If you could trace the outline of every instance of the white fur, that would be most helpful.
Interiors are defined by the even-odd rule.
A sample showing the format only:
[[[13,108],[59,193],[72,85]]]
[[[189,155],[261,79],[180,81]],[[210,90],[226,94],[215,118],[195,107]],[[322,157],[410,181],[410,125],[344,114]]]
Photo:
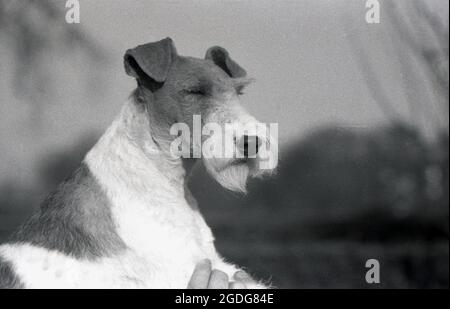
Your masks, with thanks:
[[[207,258],[211,260],[214,267],[226,272],[231,277],[238,268],[224,262],[215,251],[213,235],[198,210],[187,204],[184,194],[184,171],[179,160],[168,160],[152,141],[149,131],[148,117],[138,111],[131,98],[118,117],[100,140],[86,156],[85,161],[90,170],[107,194],[118,233],[128,248],[118,255],[93,261],[77,259],[57,252],[24,244],[5,245],[0,247],[0,256],[12,263],[14,269],[27,288],[186,288],[196,263],[202,259]]]

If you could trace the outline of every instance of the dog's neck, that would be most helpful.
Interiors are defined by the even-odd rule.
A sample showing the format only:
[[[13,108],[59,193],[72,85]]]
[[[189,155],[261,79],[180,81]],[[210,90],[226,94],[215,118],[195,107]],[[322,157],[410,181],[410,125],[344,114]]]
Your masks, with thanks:
[[[196,247],[197,238],[188,236],[200,233],[206,238],[205,243],[212,243],[210,232],[206,225],[202,220],[195,200],[187,188],[187,166],[192,164],[183,164],[183,160],[174,158],[168,153],[166,147],[167,141],[161,139],[165,130],[157,131],[145,104],[140,104],[133,95],[124,106],[119,116],[112,124],[98,142],[86,156],[85,163],[106,194],[114,223],[117,229],[117,233],[127,247],[145,258],[153,259],[157,256],[179,260],[178,249],[185,245]],[[170,235],[171,242],[167,244],[167,238],[162,235]]]
[[[156,116],[151,109],[154,102],[142,102],[142,97],[139,97],[139,88],[129,99],[122,109],[119,116],[112,124],[86,157],[86,161],[95,174],[110,175],[105,177],[111,177],[126,188],[138,190],[139,188],[143,190],[150,189],[156,192],[165,192],[170,191],[173,195],[184,194],[187,178],[196,160],[175,158],[171,156],[169,150],[171,140],[169,135],[169,127],[164,118]],[[123,176],[129,176],[124,179],[119,179]]]

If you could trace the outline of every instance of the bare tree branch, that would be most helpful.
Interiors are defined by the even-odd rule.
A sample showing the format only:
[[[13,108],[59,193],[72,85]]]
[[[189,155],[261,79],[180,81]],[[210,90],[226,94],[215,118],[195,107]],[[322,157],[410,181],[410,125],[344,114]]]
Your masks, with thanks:
[[[435,105],[434,99],[424,96],[428,93],[424,89],[423,82],[412,67],[413,60],[409,50],[414,54],[417,54],[416,48],[424,48],[425,45],[421,44],[415,37],[412,29],[407,28],[406,23],[398,8],[390,1],[391,5],[387,11],[389,17],[389,21],[395,31],[396,37],[392,37],[391,42],[395,48],[402,78],[403,86],[403,91],[411,108],[415,120],[420,126],[421,118],[424,120],[423,126],[431,128],[434,133],[437,133],[443,129],[444,125],[440,113]],[[429,65],[428,61],[424,63],[424,58],[420,58],[422,64]],[[404,38],[408,38],[409,45],[404,43]],[[433,80],[434,76],[430,76],[430,80]],[[429,102],[428,106],[423,102]],[[427,74],[430,75],[430,69]]]
[[[436,47],[422,42],[414,35],[414,32],[411,28],[399,14],[394,12],[400,12],[397,5],[394,1],[390,1],[390,8],[386,11],[391,15],[390,19],[401,40],[410,47],[410,48],[420,59],[425,66],[431,81],[437,85],[440,92],[448,102],[449,94],[448,63],[448,37],[449,31],[441,21],[435,16],[431,12],[422,1],[412,1],[415,14],[418,20],[422,20],[427,22],[427,28],[435,38]]]

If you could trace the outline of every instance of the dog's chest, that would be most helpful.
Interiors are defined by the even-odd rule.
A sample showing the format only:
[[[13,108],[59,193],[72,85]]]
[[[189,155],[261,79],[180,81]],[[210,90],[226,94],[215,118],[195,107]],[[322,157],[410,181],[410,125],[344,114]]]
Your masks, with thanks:
[[[117,227],[120,235],[124,240],[127,246],[126,250],[113,256],[100,258],[93,260],[78,259],[58,252],[25,244],[19,244],[0,247],[0,254],[14,263],[16,271],[27,287],[34,288],[180,288],[186,287],[196,263],[201,259],[208,258],[214,261],[218,258],[214,248],[212,234],[199,214],[194,212],[182,212],[172,213],[170,219],[161,213],[146,212],[140,211],[139,215],[131,210],[127,212],[121,212],[123,219],[131,219],[127,216],[138,216],[132,219],[134,223],[131,227],[121,220],[117,220]]]
[[[185,288],[196,264],[201,259],[208,258],[214,261],[219,260],[214,247],[212,234],[199,212],[189,207],[184,199],[173,196],[165,201],[159,200],[161,207],[149,207],[155,200],[142,194],[137,197],[121,195],[116,195],[112,207],[112,213],[117,232],[126,245],[126,249],[112,256],[102,257],[92,260],[72,257],[56,251],[25,244],[17,244],[0,247],[0,255],[9,261],[13,262],[18,275],[27,287],[34,288],[148,288]]]
[[[131,273],[126,276],[136,279],[147,287],[185,287],[196,264],[200,259],[208,258],[214,261],[217,257],[214,245],[214,239],[210,229],[199,212],[189,206],[184,198],[172,195],[168,198],[156,197],[150,194],[140,194],[138,198],[130,196],[116,199],[113,208],[113,216],[116,222],[118,233],[129,249],[128,255],[126,257],[128,265],[132,265],[140,271],[136,273],[133,268],[125,270]],[[172,286],[179,283],[181,286]]]

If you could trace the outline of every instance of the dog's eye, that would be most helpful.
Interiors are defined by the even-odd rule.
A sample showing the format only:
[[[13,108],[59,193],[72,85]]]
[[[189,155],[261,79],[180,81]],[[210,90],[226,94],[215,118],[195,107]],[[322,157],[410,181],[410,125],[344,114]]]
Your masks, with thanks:
[[[206,94],[204,90],[195,88],[196,89],[189,89],[185,91],[187,94],[191,95],[204,96]]]
[[[236,92],[238,96],[240,96],[244,94],[244,86],[239,86],[237,87],[236,88]]]

